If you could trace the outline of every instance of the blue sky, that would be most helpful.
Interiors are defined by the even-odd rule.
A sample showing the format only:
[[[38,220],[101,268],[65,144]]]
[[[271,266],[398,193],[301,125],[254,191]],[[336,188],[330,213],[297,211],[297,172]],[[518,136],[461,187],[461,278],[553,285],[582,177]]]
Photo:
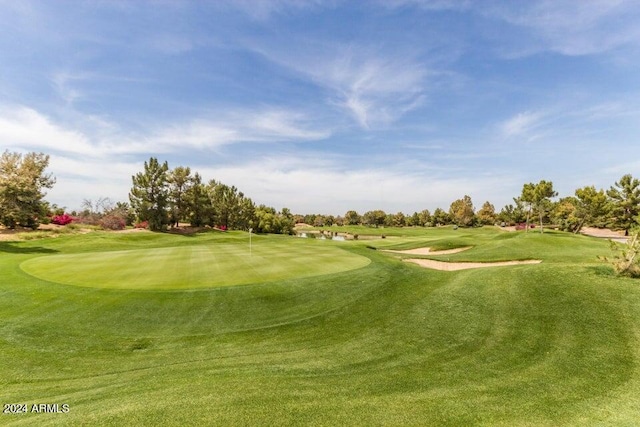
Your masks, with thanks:
[[[151,155],[172,166],[189,166],[208,178],[236,186],[255,201],[299,213],[344,214],[348,209],[410,212],[449,206],[452,201],[469,194],[478,208],[488,199],[499,209],[520,193],[523,183],[551,179],[562,197],[587,184],[607,188],[626,173],[640,176],[640,1],[466,1],[428,0],[342,1],[257,0],[176,2],[172,1],[0,1],[0,150],[45,152],[51,156],[50,170],[58,179],[46,200],[71,209],[79,208],[84,199],[126,201],[132,177]]]

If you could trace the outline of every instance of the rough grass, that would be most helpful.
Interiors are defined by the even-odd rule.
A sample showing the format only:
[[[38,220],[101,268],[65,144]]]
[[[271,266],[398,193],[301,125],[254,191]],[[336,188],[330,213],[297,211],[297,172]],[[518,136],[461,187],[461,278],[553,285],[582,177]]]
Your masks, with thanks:
[[[32,258],[128,250],[142,250],[235,243],[244,236],[224,234],[189,237],[160,234],[92,234],[37,241],[0,244],[0,402],[5,403],[69,403],[69,414],[0,415],[0,423],[12,425],[293,425],[633,425],[640,417],[637,396],[640,391],[640,289],[636,280],[616,278],[594,256],[608,252],[606,241],[560,233],[502,233],[492,229],[460,230],[411,230],[406,240],[399,229],[395,240],[368,241],[366,245],[401,248],[475,246],[469,251],[447,257],[470,261],[541,258],[543,264],[454,272],[431,271],[401,262],[400,256],[368,249],[363,242],[321,242],[372,261],[356,270],[256,284],[184,291],[99,289],[61,285],[29,276],[19,266]],[[268,235],[263,242],[296,242]]]

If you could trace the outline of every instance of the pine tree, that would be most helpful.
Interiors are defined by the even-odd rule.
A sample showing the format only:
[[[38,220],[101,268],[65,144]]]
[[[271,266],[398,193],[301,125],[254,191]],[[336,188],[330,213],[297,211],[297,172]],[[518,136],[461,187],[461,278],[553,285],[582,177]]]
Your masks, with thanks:
[[[612,204],[612,208],[611,213],[613,226],[617,228],[625,231],[625,235],[628,235],[630,229],[637,225],[637,218],[640,213],[640,180],[633,178],[631,174],[626,174],[606,192],[609,197]]]
[[[129,197],[133,209],[137,216],[139,221],[148,221],[150,230],[155,231],[160,231],[165,229],[168,222],[168,215],[167,211],[168,205],[168,165],[166,161],[161,165],[156,158],[151,157],[149,161],[144,163],[144,171],[132,176],[133,185]]]

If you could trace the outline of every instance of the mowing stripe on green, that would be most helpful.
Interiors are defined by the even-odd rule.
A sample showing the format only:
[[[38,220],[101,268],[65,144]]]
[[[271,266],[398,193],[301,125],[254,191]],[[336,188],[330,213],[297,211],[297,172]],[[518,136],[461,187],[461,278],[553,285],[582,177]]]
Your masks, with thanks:
[[[254,247],[250,255],[246,247],[236,244],[215,244],[196,246],[187,246],[44,256],[25,261],[20,265],[23,271],[38,278],[61,284],[96,288],[149,290],[154,289],[190,289],[238,285],[336,273],[363,267],[371,263],[368,258],[345,251],[333,245],[321,245],[313,244],[292,246],[283,241]]]

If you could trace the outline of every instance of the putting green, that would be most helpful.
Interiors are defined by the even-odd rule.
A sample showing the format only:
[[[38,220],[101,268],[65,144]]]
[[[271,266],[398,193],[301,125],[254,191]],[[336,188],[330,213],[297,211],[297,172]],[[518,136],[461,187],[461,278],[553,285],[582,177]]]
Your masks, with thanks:
[[[336,273],[363,267],[371,263],[368,258],[348,252],[330,244],[287,242],[282,241],[253,247],[251,255],[246,245],[222,243],[211,243],[204,245],[132,250],[55,255],[34,258],[21,263],[21,269],[29,275],[52,282],[68,285],[99,288],[152,290],[185,289],[219,287],[263,282]]]

